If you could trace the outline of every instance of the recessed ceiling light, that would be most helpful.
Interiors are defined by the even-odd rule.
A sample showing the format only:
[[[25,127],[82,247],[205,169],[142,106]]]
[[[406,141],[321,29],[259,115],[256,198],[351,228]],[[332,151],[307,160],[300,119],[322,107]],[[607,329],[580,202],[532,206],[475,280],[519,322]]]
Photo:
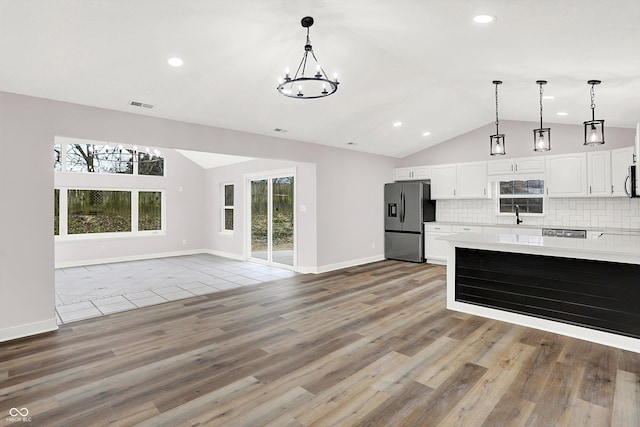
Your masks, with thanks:
[[[396,127],[400,127],[402,124],[402,122],[398,121],[392,124],[394,125],[392,126]]]
[[[421,135],[424,136],[426,136],[424,137],[431,135],[431,132],[427,132],[429,131],[425,132]]]
[[[567,112],[561,111],[556,113],[558,114],[556,115],[561,116],[567,116],[568,114]]]
[[[555,99],[555,96],[551,95],[545,95],[544,94],[543,99],[551,100]]]
[[[487,24],[495,21],[496,17],[492,15],[478,15],[473,18],[474,22],[482,24]]]
[[[177,57],[173,57],[168,59],[168,64],[174,67],[179,67],[183,65],[183,60]]]

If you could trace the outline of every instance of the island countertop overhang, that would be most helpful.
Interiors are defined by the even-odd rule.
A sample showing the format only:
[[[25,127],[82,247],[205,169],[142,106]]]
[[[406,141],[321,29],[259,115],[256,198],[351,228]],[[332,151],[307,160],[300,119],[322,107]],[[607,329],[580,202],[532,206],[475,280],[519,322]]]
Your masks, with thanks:
[[[514,252],[595,260],[636,264],[640,264],[640,236],[606,235],[596,239],[581,239],[554,237],[500,233],[481,233],[465,232],[439,237],[438,239],[451,242],[455,246],[476,249],[484,249],[507,252]]]

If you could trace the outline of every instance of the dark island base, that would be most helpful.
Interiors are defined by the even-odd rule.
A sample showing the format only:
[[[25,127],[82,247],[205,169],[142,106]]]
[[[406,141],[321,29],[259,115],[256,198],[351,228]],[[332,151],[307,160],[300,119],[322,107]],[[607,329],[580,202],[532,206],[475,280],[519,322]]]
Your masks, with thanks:
[[[495,251],[461,248],[456,248],[455,289],[455,300],[462,302],[548,319],[640,339],[640,265]]]

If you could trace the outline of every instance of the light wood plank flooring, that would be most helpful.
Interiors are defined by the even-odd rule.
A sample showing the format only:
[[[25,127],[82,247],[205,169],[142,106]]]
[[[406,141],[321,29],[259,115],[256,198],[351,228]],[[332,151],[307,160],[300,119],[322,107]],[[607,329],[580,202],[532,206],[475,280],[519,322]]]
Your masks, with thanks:
[[[640,426],[640,355],[536,330],[445,310],[445,267],[384,261],[324,274],[299,276],[64,325],[57,332],[0,344],[0,423],[10,424],[10,414],[27,407],[32,426],[102,426],[106,425],[179,426],[199,425],[226,426],[620,426]]]

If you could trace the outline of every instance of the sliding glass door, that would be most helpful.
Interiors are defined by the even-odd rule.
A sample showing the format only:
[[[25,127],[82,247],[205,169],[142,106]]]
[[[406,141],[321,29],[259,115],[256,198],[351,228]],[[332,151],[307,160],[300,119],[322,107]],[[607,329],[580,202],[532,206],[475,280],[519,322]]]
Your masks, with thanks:
[[[250,185],[250,234],[250,258],[274,264],[294,267],[296,258],[295,249],[295,206],[294,201],[295,177],[291,174],[252,178],[248,181]]]

